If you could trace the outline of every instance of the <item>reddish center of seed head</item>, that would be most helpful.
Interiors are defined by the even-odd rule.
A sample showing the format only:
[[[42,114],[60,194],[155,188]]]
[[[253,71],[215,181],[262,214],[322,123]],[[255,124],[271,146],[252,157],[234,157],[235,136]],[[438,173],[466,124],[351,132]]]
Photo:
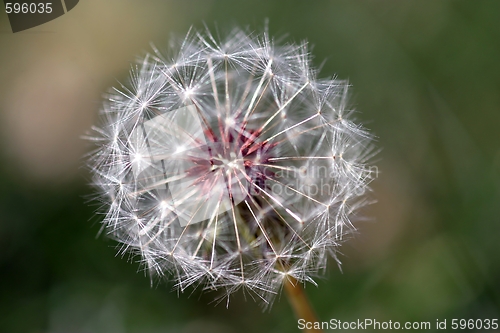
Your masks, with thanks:
[[[261,139],[261,132],[257,130],[247,130],[245,124],[223,128],[221,125],[217,134],[212,128],[205,128],[204,131],[207,142],[197,148],[205,151],[204,157],[189,156],[193,166],[186,171],[193,180],[192,184],[197,186],[202,196],[213,192],[215,186],[222,178],[231,201],[235,197],[244,198],[250,195],[258,194],[265,188],[265,179],[274,175],[265,166],[269,161],[274,146]]]

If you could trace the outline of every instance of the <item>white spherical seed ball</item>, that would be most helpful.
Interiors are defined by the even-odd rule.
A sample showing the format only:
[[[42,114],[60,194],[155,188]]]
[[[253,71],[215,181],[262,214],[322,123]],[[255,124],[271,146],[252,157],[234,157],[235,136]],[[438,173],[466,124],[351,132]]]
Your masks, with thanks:
[[[306,43],[276,46],[265,32],[261,37],[236,29],[219,42],[209,33],[191,32],[165,55],[159,52],[146,56],[132,69],[130,84],[112,92],[102,111],[103,126],[94,129],[98,149],[91,155],[90,164],[106,211],[103,223],[108,233],[123,245],[122,250],[137,252],[150,273],[174,278],[181,291],[190,286],[212,289],[224,288],[226,297],[244,286],[268,304],[284,282],[289,277],[302,282],[314,282],[312,278],[324,269],[329,256],[336,259],[335,253],[344,236],[354,230],[352,220],[356,211],[366,203],[364,194],[374,176],[372,168],[367,163],[373,154],[371,134],[350,119],[352,112],[346,109],[347,81],[318,79],[311,65]]]

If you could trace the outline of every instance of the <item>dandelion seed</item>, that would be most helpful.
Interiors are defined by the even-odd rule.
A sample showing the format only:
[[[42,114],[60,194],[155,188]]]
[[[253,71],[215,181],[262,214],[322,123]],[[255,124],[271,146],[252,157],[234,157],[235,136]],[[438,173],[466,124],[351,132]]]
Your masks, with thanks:
[[[174,277],[181,291],[190,286],[226,290],[226,296],[244,287],[269,305],[287,279],[300,282],[311,282],[326,265],[328,257],[333,257],[344,236],[354,230],[353,220],[355,212],[365,203],[363,196],[374,176],[368,164],[372,154],[371,135],[351,119],[352,112],[346,109],[347,81],[318,79],[315,69],[311,67],[307,44],[276,46],[265,32],[262,36],[248,34],[236,28],[224,39],[218,41],[208,32],[190,32],[167,56],[158,52],[146,56],[131,71],[131,84],[111,93],[102,111],[104,123],[90,139],[98,143],[98,149],[91,154],[90,163],[106,211],[103,223],[108,234],[123,244],[123,251],[137,251],[150,273]]]

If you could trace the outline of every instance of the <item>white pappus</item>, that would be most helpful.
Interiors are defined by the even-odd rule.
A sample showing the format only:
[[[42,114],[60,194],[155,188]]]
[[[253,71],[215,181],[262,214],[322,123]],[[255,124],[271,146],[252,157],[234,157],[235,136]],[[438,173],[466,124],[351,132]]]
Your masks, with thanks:
[[[369,163],[374,153],[372,136],[360,125],[354,122],[352,112],[346,107],[348,82],[335,79],[319,79],[310,59],[306,43],[275,45],[266,32],[259,35],[235,28],[224,38],[215,38],[208,30],[203,32],[191,30],[185,38],[173,42],[166,54],[156,50],[144,57],[132,68],[129,83],[111,92],[102,110],[102,124],[89,136],[98,146],[90,155],[89,163],[104,211],[103,225],[107,233],[122,244],[121,251],[137,253],[148,270],[155,276],[173,277],[180,291],[192,286],[209,290],[223,289],[225,297],[243,287],[269,305],[287,278],[310,283],[326,265],[328,257],[336,259],[336,251],[345,236],[355,230],[353,223],[357,210],[366,204],[365,192],[375,175]]]

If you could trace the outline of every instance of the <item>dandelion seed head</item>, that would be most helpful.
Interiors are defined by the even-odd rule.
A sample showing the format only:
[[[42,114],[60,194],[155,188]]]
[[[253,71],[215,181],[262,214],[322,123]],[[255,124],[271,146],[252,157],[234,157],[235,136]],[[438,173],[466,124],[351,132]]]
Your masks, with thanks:
[[[193,30],[183,39],[173,43],[167,54],[157,52],[145,56],[132,68],[129,83],[111,91],[102,110],[103,125],[95,128],[91,139],[99,145],[91,155],[90,164],[105,212],[103,223],[107,233],[122,244],[122,252],[132,251],[139,254],[144,265],[153,274],[174,278],[180,291],[192,286],[208,290],[223,289],[226,296],[242,288],[251,291],[258,299],[270,304],[285,279],[292,277],[301,282],[312,282],[326,266],[329,256],[338,262],[336,251],[346,235],[353,232],[357,212],[366,202],[364,195],[375,175],[369,164],[373,155],[372,136],[352,118],[352,110],[347,109],[348,82],[336,79],[318,79],[306,43],[275,45],[267,33],[258,36],[235,28],[223,40],[216,39],[209,31],[197,32]]]

